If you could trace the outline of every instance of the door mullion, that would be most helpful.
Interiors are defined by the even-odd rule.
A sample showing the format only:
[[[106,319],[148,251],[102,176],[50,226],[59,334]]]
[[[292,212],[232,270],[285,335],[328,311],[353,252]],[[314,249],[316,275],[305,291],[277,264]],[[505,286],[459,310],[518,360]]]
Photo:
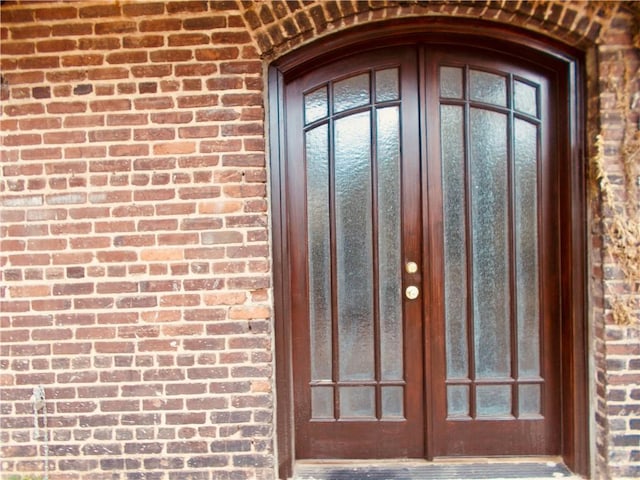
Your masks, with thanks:
[[[469,67],[465,66],[463,72],[464,98],[463,121],[463,146],[465,187],[464,197],[465,201],[465,240],[467,256],[466,261],[467,282],[466,309],[468,366],[469,390],[469,417],[476,419],[476,397],[475,382],[476,376],[475,359],[473,295],[473,247],[472,234],[473,230],[472,215],[472,184],[470,158],[470,118]]]
[[[508,75],[507,92],[508,119],[507,124],[507,168],[508,196],[507,200],[508,216],[508,242],[509,248],[508,257],[509,279],[510,313],[510,329],[511,363],[510,368],[511,376],[514,380],[518,379],[518,322],[516,272],[516,256],[517,252],[516,241],[516,225],[514,201],[516,197],[515,186],[515,150],[514,139],[513,86],[514,79],[512,74]],[[515,381],[512,387],[512,412],[515,418],[519,418],[519,391],[518,382]]]
[[[336,207],[335,164],[335,133],[334,135],[335,122],[333,118],[333,83],[329,81],[327,85],[328,99],[328,108],[329,124],[328,133],[329,137],[328,141],[329,149],[328,156],[329,170],[329,196],[330,208],[329,206],[330,241],[331,289],[331,319],[332,341],[332,378],[333,386],[334,420],[340,419],[339,380],[339,353],[338,330],[338,304],[337,291],[338,287],[337,276],[336,239]]]
[[[372,98],[371,115],[370,114],[371,135],[370,141],[371,155],[371,170],[372,180],[371,184],[372,206],[371,217],[372,215],[372,229],[373,233],[372,238],[373,266],[372,271],[373,279],[373,317],[374,327],[373,331],[374,345],[374,367],[375,389],[375,415],[378,420],[382,418],[382,408],[381,404],[382,396],[380,384],[381,376],[381,364],[380,299],[379,262],[379,233],[378,208],[379,204],[378,187],[378,182],[377,133],[377,110]],[[373,96],[375,91],[374,86],[374,74],[372,70],[370,77],[370,90]]]

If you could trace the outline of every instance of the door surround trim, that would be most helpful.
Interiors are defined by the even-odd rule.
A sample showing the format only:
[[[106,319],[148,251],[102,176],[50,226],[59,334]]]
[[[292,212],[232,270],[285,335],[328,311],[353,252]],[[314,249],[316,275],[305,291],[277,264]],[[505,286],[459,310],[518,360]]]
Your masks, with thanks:
[[[442,19],[411,18],[364,25],[330,36],[288,54],[270,65],[268,83],[269,105],[269,123],[273,277],[274,285],[274,320],[276,403],[276,452],[280,479],[292,476],[294,459],[294,434],[291,341],[289,283],[289,241],[287,233],[287,219],[285,169],[285,131],[284,102],[284,87],[286,80],[353,53],[389,46],[415,44],[425,42],[461,45],[468,44],[478,45],[489,40],[493,49],[508,54],[525,57],[559,72],[558,82],[569,100],[567,110],[559,114],[565,129],[558,134],[567,141],[559,141],[559,155],[568,161],[561,162],[563,184],[560,217],[562,244],[571,246],[568,252],[563,249],[561,268],[562,337],[564,347],[562,353],[562,458],[573,472],[588,476],[590,469],[589,411],[590,407],[588,381],[586,293],[586,191],[583,153],[584,137],[584,117],[583,56],[581,52],[552,40],[491,22]],[[498,38],[500,48],[494,47]]]

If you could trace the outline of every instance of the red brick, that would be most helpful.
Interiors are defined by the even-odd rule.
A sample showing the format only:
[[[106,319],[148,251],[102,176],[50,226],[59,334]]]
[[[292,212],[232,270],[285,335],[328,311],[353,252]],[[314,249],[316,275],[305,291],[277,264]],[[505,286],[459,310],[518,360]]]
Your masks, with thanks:
[[[26,70],[39,69],[55,68],[59,68],[60,64],[59,57],[55,56],[26,56],[18,59],[18,68]]]
[[[190,50],[180,49],[160,49],[162,50],[152,51],[149,56],[149,57],[152,62],[183,62],[187,61],[192,60],[193,56],[192,52]]]
[[[140,22],[139,27],[140,32],[165,32],[175,30],[180,30],[182,26],[182,20],[173,18],[165,18],[163,19],[144,20]]]
[[[71,218],[76,220],[85,218],[90,219],[108,217],[109,215],[109,209],[104,207],[85,207],[81,208],[75,208],[69,210],[69,214]]]
[[[180,108],[190,108],[199,107],[214,106],[218,105],[218,95],[211,94],[207,95],[200,95],[186,96],[178,97],[177,102],[177,106]]]
[[[153,146],[153,150],[154,154],[159,155],[182,154],[195,152],[195,142],[173,142],[171,143],[158,144]]]
[[[134,141],[149,141],[170,140],[175,137],[175,132],[173,129],[165,128],[148,128],[144,129],[138,129],[134,130]]]
[[[56,132],[44,133],[43,137],[46,144],[53,144],[76,143],[82,143],[86,141],[86,132],[82,131],[67,131],[65,132]]]
[[[19,105],[6,105],[4,108],[4,112],[8,115],[17,117],[25,115],[38,115],[44,113],[44,105],[37,103],[29,103],[31,104]],[[55,113],[54,111],[49,113]]]
[[[261,94],[248,94],[226,94],[222,95],[221,100],[222,105],[226,107],[240,106],[261,105],[263,104],[263,98]]]
[[[165,113],[153,113],[149,116],[152,123],[165,124],[182,124],[191,122],[193,118],[193,113],[189,112],[169,112]]]
[[[124,16],[143,16],[160,15],[165,13],[165,2],[158,2],[154,3],[138,3],[124,4],[122,7]]]
[[[106,56],[107,63],[112,64],[124,64],[139,63],[143,63],[147,62],[147,55],[146,51],[127,51],[123,52],[117,52],[111,53]]]
[[[234,62],[225,62],[220,65],[220,70],[221,74],[227,75],[232,74],[259,74],[261,71],[261,62],[257,61],[236,61]]]
[[[145,110],[149,109],[153,110],[173,108],[173,99],[169,97],[158,97],[156,98],[150,98],[134,99],[134,105],[136,110]]]
[[[219,130],[218,126],[213,125],[211,126],[185,127],[178,128],[179,138],[207,138],[214,137],[218,136]]]
[[[35,19],[39,21],[60,20],[74,19],[78,17],[78,12],[77,8],[70,6],[57,6],[54,8],[50,8],[36,9],[34,13],[35,13]]]
[[[52,36],[72,36],[91,35],[93,32],[93,25],[90,23],[60,23],[52,26]]]
[[[209,30],[219,28],[223,28],[227,26],[226,17],[222,16],[201,16],[199,17],[191,18],[184,20],[184,30]]]
[[[136,145],[115,145],[109,146],[109,155],[117,157],[118,156],[144,156],[148,155],[149,151],[149,146],[145,144],[138,144]]]
[[[164,77],[172,75],[172,69],[171,65],[136,65],[131,68],[132,76],[139,78]]]
[[[168,41],[168,46],[186,46],[208,44],[210,40],[208,35],[204,33],[188,33],[184,34],[173,34],[169,36]]]
[[[101,54],[83,54],[81,55],[71,55],[63,56],[61,62],[63,67],[81,67],[102,65],[105,57]]]
[[[123,79],[127,79],[129,76],[129,71],[127,68],[119,67],[110,67],[112,68],[93,69],[89,70],[88,75],[89,80],[100,80]]]
[[[101,142],[118,141],[122,141],[131,139],[131,129],[113,129],[109,130],[102,130],[90,131],[88,138],[90,142]]]
[[[116,111],[123,110],[127,110],[131,109],[131,101],[128,99],[116,99],[112,100],[101,100],[93,101],[89,103],[90,109],[94,112]]]
[[[236,47],[220,47],[216,48],[196,49],[195,56],[198,61],[210,61],[229,60],[238,58],[239,54],[239,49]]]
[[[1,138],[3,146],[15,146],[36,145],[42,143],[42,134],[16,134],[14,135],[8,135]]]
[[[101,158],[106,156],[106,147],[100,146],[84,146],[82,147],[69,147],[65,148],[64,153],[64,157],[69,159],[84,158],[82,159],[91,158]]]
[[[112,22],[97,23],[95,26],[95,35],[113,35],[125,33],[136,32],[136,22],[130,21],[114,21]]]
[[[40,175],[42,172],[42,166],[37,164],[30,164],[32,165],[24,164],[10,164],[2,167],[3,175],[6,177],[28,175]],[[38,151],[43,149],[29,149],[28,152],[34,151]]]
[[[206,76],[214,74],[218,71],[218,66],[214,63],[199,63],[197,64],[181,64],[175,66],[175,75],[179,77],[184,76]]]
[[[52,102],[47,105],[47,113],[81,113],[86,111],[87,106],[85,102]]]
[[[45,25],[30,25],[30,26],[11,28],[12,40],[25,39],[32,39],[40,37],[49,37],[52,31],[51,26]],[[3,22],[6,17],[3,10]]]
[[[47,251],[64,250],[67,246],[67,239],[55,239],[51,238],[46,240],[38,239],[30,239],[27,244],[28,250],[33,251]]]
[[[25,242],[21,240],[2,240],[0,243],[0,251],[8,252],[9,251],[25,251]],[[12,296],[16,296],[15,295],[12,289]]]
[[[37,41],[36,45],[37,51],[43,53],[48,53],[74,50],[78,47],[76,41],[69,39],[54,39],[50,40]]]
[[[96,127],[104,125],[104,115],[83,115],[81,116],[67,116],[64,121],[63,125],[65,128],[84,127]]]
[[[133,49],[140,48],[155,48],[164,46],[164,37],[160,35],[147,35],[143,36],[128,36],[123,38],[123,44],[124,48],[129,48]]]
[[[78,49],[83,50],[112,50],[116,49],[121,48],[121,43],[119,38],[115,38],[111,37],[103,38],[95,37],[97,38],[83,38],[79,39]]]
[[[113,126],[120,125],[145,125],[147,122],[147,116],[144,114],[111,114],[107,116],[107,125]]]
[[[34,10],[26,9],[4,9],[2,12],[2,23],[20,23],[33,22],[34,18]]]
[[[35,44],[32,42],[4,42],[0,44],[0,55],[27,55],[35,53]]]
[[[82,18],[115,17],[121,16],[121,10],[119,4],[101,4],[97,5],[82,7],[79,10],[79,17]]]

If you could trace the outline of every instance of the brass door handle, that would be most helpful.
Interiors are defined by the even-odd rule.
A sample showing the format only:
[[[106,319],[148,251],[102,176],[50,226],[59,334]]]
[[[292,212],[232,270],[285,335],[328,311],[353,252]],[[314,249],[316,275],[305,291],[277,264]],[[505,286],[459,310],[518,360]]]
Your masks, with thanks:
[[[405,293],[406,298],[410,300],[413,300],[419,297],[419,289],[417,286],[411,285],[406,288]]]

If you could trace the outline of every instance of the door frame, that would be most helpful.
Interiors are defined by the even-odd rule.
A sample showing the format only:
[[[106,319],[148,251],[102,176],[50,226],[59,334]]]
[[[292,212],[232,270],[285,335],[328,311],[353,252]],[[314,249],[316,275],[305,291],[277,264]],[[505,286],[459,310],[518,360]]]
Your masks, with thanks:
[[[287,81],[306,72],[354,53],[396,45],[406,45],[424,42],[458,45],[479,45],[513,55],[526,58],[555,72],[559,88],[568,100],[566,109],[559,112],[559,124],[566,127],[558,132],[559,140],[556,154],[566,161],[560,161],[560,235],[562,248],[560,261],[562,342],[561,363],[561,454],[566,465],[575,473],[588,476],[590,471],[588,355],[586,301],[587,258],[586,239],[586,181],[584,151],[584,53],[544,37],[488,22],[458,19],[409,18],[368,24],[329,36],[284,56],[269,66],[268,87],[272,238],[276,405],[276,451],[280,479],[292,476],[295,454],[292,368],[291,299],[289,294],[290,276],[290,242],[287,229],[288,223],[298,221],[287,208],[285,141],[284,86]],[[431,423],[427,418],[425,444],[428,452],[429,440],[434,434]],[[425,408],[431,402],[427,394]]]

